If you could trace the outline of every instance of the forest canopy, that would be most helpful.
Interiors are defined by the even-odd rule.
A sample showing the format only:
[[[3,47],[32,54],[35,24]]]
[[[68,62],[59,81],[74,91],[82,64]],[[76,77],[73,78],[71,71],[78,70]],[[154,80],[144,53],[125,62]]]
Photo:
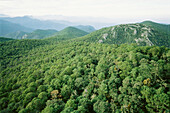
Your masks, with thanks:
[[[95,43],[71,40],[63,41],[55,41],[51,40],[16,40],[0,43],[0,96],[0,113],[28,113],[59,113],[57,112],[66,113],[104,113],[137,112],[153,112],[161,112],[168,113],[170,107],[169,102],[170,93],[169,88],[170,78],[169,80],[170,68],[170,52],[169,48],[162,46],[161,47],[155,46],[138,46],[135,44],[124,44],[120,45]]]

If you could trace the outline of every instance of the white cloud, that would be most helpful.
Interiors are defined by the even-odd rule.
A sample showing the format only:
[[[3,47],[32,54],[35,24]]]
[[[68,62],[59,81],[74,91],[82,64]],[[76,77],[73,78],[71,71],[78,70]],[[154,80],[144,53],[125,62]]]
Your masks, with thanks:
[[[144,18],[165,17],[170,17],[170,11],[169,13],[170,7],[170,0],[0,0],[0,13],[5,14],[7,14],[13,16],[34,15],[34,16],[49,15],[55,15],[76,16],[83,16],[98,17],[115,18],[119,18],[123,19],[124,18],[141,18],[146,17]]]

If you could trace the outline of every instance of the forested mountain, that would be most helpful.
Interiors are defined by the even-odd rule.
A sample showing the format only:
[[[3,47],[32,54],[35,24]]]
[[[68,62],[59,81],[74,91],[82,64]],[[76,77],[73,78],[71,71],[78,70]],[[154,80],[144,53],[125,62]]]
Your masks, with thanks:
[[[88,33],[84,31],[74,27],[68,27],[54,34],[55,36],[60,35],[62,35],[70,37],[80,37],[88,34]]]
[[[41,39],[49,37],[55,37],[56,39],[56,35],[59,39],[59,37],[62,38],[69,38],[67,39],[73,38],[80,37],[85,35],[88,34],[88,33],[82,30],[78,29],[74,27],[68,27],[64,29],[58,32],[58,31],[50,29],[48,30],[44,30],[38,29],[30,33],[22,32],[23,31],[19,31],[12,33],[8,33],[10,34],[5,35],[5,37],[16,39]]]
[[[0,42],[4,42],[7,41],[12,40],[14,39],[10,38],[0,37]]]
[[[48,29],[50,30],[44,30],[38,29],[30,33],[24,32],[23,31],[19,31],[7,34],[7,35],[4,36],[6,37],[16,39],[41,39],[46,38],[51,36],[58,31],[54,30],[50,29],[52,30]]]
[[[8,21],[2,20],[0,20],[0,36],[5,36],[6,34],[15,32],[20,31],[29,32],[34,31],[32,29],[24,27],[18,24],[12,23]]]
[[[170,25],[166,24],[154,23],[156,22],[149,21],[145,21],[141,23],[149,26],[151,26],[157,30],[157,31],[167,33],[169,36],[170,34]]]
[[[74,27],[68,27],[56,33],[51,37],[44,39],[45,40],[49,42],[54,41],[54,42],[59,41],[68,40],[79,37],[83,36],[89,33],[86,32],[81,30]]]
[[[26,38],[29,39],[42,39],[53,35],[57,32],[59,31],[55,30],[50,29],[52,30],[48,29],[50,30],[44,30],[38,29],[36,30],[31,33],[27,34]]]
[[[170,47],[170,42],[169,37],[170,39],[169,35],[161,31],[159,31],[153,27],[147,25],[141,24],[122,24],[120,25],[119,25],[111,27],[101,29],[94,32],[81,38],[82,39],[85,41],[90,42],[97,42],[101,43],[116,44],[131,43],[135,43],[139,45],[146,45],[150,46],[154,45],[161,46],[166,45],[164,46]]]
[[[72,23],[67,21],[57,20],[59,21],[55,20],[56,21],[52,20],[54,21],[50,20],[42,20],[36,19],[32,17],[28,16],[25,16],[21,17],[0,17],[1,20],[3,20],[18,24],[25,27],[35,29],[33,30],[38,29],[55,29],[59,31],[69,26],[72,26],[82,30],[89,33],[95,31],[95,28],[93,26],[87,25],[83,25],[74,26],[74,24],[78,25],[76,24],[78,23]]]
[[[9,33],[4,36],[6,37],[16,39],[24,39],[28,36],[26,35],[29,34],[28,32],[18,31],[10,33]]]
[[[72,26],[74,27],[84,31],[90,33],[96,30],[95,29],[93,26],[87,25],[89,26],[80,25],[78,26]]]

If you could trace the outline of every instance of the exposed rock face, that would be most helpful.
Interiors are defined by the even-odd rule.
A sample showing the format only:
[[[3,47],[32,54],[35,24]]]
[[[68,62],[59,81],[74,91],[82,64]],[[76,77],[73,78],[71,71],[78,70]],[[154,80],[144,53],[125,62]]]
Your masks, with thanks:
[[[116,38],[116,32],[113,32],[113,38]]]
[[[119,45],[125,43],[131,44],[132,43],[136,43],[137,45],[146,46],[153,46],[151,45],[163,46],[170,47],[169,35],[164,32],[158,30],[151,26],[150,26],[143,24],[138,23],[136,24],[123,24],[110,27],[106,28],[103,28],[83,37],[83,39],[87,41],[100,43],[117,44]]]
[[[104,35],[103,33],[103,37],[106,41],[106,39],[108,35],[106,32]]]
[[[110,30],[113,31],[115,27],[114,27]]]
[[[24,35],[23,35],[21,39],[26,39],[28,35],[26,34]]]
[[[149,38],[150,36],[151,38],[153,34],[154,35],[151,31],[153,30],[149,27],[145,25],[139,24],[125,24],[123,25],[118,25],[111,28],[110,27],[110,31],[102,34],[102,38],[104,38],[104,40],[99,40],[99,43],[101,43],[105,42],[105,40],[113,38],[113,40],[125,40],[130,41],[127,43],[132,43],[130,42],[137,43],[139,45],[141,45],[141,43],[145,44],[149,46],[150,46],[154,45],[150,39]],[[108,37],[111,36],[113,37]]]
[[[103,40],[99,40],[99,43],[103,43]]]
[[[135,36],[137,34],[137,30],[135,28],[134,33]]]

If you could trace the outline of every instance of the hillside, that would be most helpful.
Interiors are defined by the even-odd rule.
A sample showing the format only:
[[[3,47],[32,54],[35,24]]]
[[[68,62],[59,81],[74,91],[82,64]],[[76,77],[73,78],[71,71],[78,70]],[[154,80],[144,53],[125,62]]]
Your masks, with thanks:
[[[150,26],[154,28],[158,31],[160,31],[166,33],[170,35],[170,25],[157,23],[155,22],[149,21],[145,21],[141,23],[149,26]]]
[[[71,35],[78,37],[88,34],[88,33],[82,30],[78,29],[74,27],[68,27],[54,34],[55,35],[70,35],[73,36]]]
[[[68,40],[60,42],[48,39],[38,40],[22,39],[24,40],[17,40],[0,43],[0,65],[0,111],[3,113],[13,113],[17,112],[22,113],[30,113],[28,112],[37,113],[39,112],[44,113],[70,113],[72,112],[77,113],[81,112],[86,113],[99,113],[122,112],[134,112],[143,113],[149,112],[153,113],[158,112],[169,112],[169,95],[170,93],[168,88],[170,83],[169,78],[169,57],[170,51],[167,47],[147,46],[140,47],[142,46],[124,44],[120,45],[93,43],[75,40]]]
[[[94,27],[89,25],[85,26],[84,25],[81,25],[77,26],[72,26],[74,27],[84,31],[90,33],[96,30],[95,29]]]
[[[68,27],[56,33],[52,36],[45,39],[43,39],[49,42],[57,42],[55,41],[59,42],[58,41],[60,42],[61,41],[73,39],[76,39],[77,37],[81,37],[87,34],[88,34],[88,33],[79,29],[72,27]]]
[[[0,42],[3,42],[12,40],[14,40],[10,38],[0,37]]]
[[[28,32],[18,31],[10,33],[9,33],[4,36],[6,37],[16,39],[25,39],[27,35],[28,34],[30,34]]]
[[[50,38],[55,38],[58,39],[56,38],[70,39],[74,38],[81,37],[88,34],[87,32],[81,30],[74,27],[68,27],[60,31],[55,33],[53,36],[53,37]]]
[[[28,34],[27,34],[26,38],[29,39],[42,39],[53,35],[57,32],[59,31],[55,30],[49,30],[51,29],[47,30],[43,30],[37,29],[39,30],[36,30]]]
[[[6,34],[15,32],[20,31],[29,32],[34,31],[32,29],[24,27],[18,24],[12,23],[8,21],[2,20],[0,20],[0,36],[5,36]]]
[[[83,37],[84,38],[79,38],[81,39],[88,42],[97,42],[102,43],[115,44],[119,44],[128,43],[128,44],[132,43],[136,43],[136,44],[145,46],[146,45],[150,46],[154,45],[161,46],[166,45],[164,46],[170,47],[170,42],[169,35],[168,35],[165,33],[161,32],[150,26],[149,26],[142,24],[121,24],[123,25],[119,25],[111,27],[101,29]]]
[[[69,39],[83,36],[88,34],[88,33],[82,30],[78,29],[74,27],[68,27],[60,31],[52,30],[53,29],[49,30],[51,29],[47,30],[43,30],[39,29],[34,31],[30,33],[28,33],[20,31],[14,32],[15,33],[10,33],[4,36],[15,39],[41,39],[49,37],[52,37],[54,39]]]
[[[21,31],[19,31],[7,34],[7,35],[4,36],[15,39],[41,39],[52,36],[52,35],[58,31],[54,30],[49,30],[51,29],[47,30],[42,30],[38,29],[30,33],[25,32]]]

